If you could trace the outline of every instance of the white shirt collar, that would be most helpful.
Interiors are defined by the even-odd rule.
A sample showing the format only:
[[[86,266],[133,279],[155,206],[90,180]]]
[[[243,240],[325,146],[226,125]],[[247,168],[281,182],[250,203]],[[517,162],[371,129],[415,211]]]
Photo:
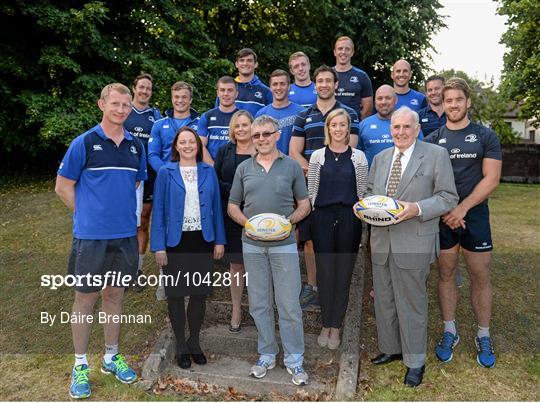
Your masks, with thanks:
[[[412,145],[403,152],[403,157],[401,158],[405,157],[408,161],[409,160],[414,150],[416,144],[416,140],[415,140]],[[393,158],[392,156],[392,161],[394,161],[397,156],[400,152],[398,148],[396,147],[394,147]]]

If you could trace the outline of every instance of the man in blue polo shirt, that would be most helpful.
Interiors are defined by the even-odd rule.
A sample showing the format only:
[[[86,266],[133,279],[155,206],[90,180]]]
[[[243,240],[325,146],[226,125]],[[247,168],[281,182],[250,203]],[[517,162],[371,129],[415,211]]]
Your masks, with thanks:
[[[289,150],[289,144],[295,119],[297,114],[305,108],[288,100],[288,94],[290,80],[289,75],[285,70],[277,69],[271,73],[269,81],[273,97],[273,102],[258,111],[256,117],[263,115],[268,115],[274,118],[278,121],[280,135],[277,146],[280,151],[287,155]]]
[[[442,92],[445,82],[444,76],[433,75],[428,78],[425,85],[426,93],[428,102],[427,106],[418,112],[421,126],[423,132],[426,137],[432,132],[440,127],[444,126],[446,123],[446,117],[442,100]]]
[[[289,69],[294,78],[294,82],[290,87],[288,97],[290,101],[306,108],[315,103],[317,99],[317,94],[314,83],[310,80],[310,62],[308,57],[304,52],[299,51],[292,54],[289,58]]]
[[[93,320],[94,306],[102,290],[102,311],[107,315],[121,315],[124,289],[136,275],[138,251],[136,209],[136,188],[140,182],[147,179],[144,147],[140,141],[124,129],[123,125],[131,110],[131,94],[129,89],[120,83],[106,85],[97,104],[103,113],[102,122],[73,140],[59,167],[55,191],[61,199],[73,212],[73,243],[67,271],[81,281],[75,287],[75,299],[72,312],[79,320],[72,324],[72,333],[75,352],[75,364],[73,368],[70,395],[73,399],[90,397],[89,370],[87,356],[88,340]],[[115,375],[122,383],[133,383],[137,378],[136,372],[127,365],[123,356],[117,352],[120,324],[115,320],[104,320],[105,352],[102,363],[102,372]]]
[[[360,123],[358,145],[358,149],[364,151],[370,167],[374,157],[380,152],[387,148],[393,147],[394,145],[390,129],[390,121],[395,109],[395,105],[397,101],[397,97],[394,90],[391,86],[385,84],[378,88],[375,95],[375,106],[377,113],[367,118]],[[421,129],[418,136],[419,141],[424,138]]]
[[[336,99],[346,105],[355,110],[361,120],[371,115],[373,107],[373,93],[371,81],[368,75],[362,70],[351,65],[351,60],[355,52],[354,44],[351,38],[347,36],[341,36],[336,41],[334,47],[334,53],[336,60],[336,64],[334,68],[338,76],[339,85],[336,94]]]
[[[148,143],[151,136],[151,130],[154,122],[162,118],[159,109],[150,106],[149,103],[152,96],[153,84],[153,79],[150,74],[144,73],[136,77],[133,82],[133,99],[131,112],[124,123],[124,127],[134,136],[138,138],[142,143],[145,149],[146,155],[148,155]],[[147,169],[148,179],[141,184],[138,189],[138,202],[138,219],[140,219],[138,229],[139,254],[138,267],[138,275],[142,274],[143,264],[144,258],[148,244],[149,234],[149,224],[152,207],[153,190],[156,174],[147,160]],[[136,283],[133,289],[138,292],[142,291],[144,287]]]
[[[219,78],[216,85],[219,102],[219,106],[203,113],[198,125],[197,132],[204,146],[203,151],[203,158],[204,162],[213,165],[219,149],[223,145],[229,142],[229,124],[233,114],[238,110],[235,101],[238,95],[238,84],[231,76],[224,76]]]
[[[257,66],[258,68],[257,55],[251,48],[244,48],[237,52],[235,65],[238,71],[238,75],[235,79],[237,85],[238,94],[235,102],[238,109],[249,111],[254,117],[258,110],[272,102],[272,96],[269,87],[263,83],[255,73]],[[221,101],[218,96],[216,99],[215,107],[219,106]]]
[[[399,59],[393,66],[391,75],[394,85],[394,89],[397,95],[398,99],[396,106],[396,110],[405,105],[417,112],[428,105],[424,94],[414,90],[408,86],[412,76],[412,71],[409,62],[403,59]]]
[[[151,166],[156,172],[171,159],[172,142],[178,130],[184,126],[190,127],[196,130],[198,125],[199,119],[198,114],[191,106],[192,102],[193,90],[191,85],[182,81],[178,81],[171,86],[171,96],[172,108],[165,112],[166,117],[155,122],[152,128],[151,135],[149,142],[149,154],[148,158]]]
[[[298,162],[307,176],[308,162],[313,152],[318,149],[324,147],[324,126],[327,115],[333,110],[340,108],[345,109],[351,117],[350,140],[351,147],[356,147],[358,140],[359,118],[354,110],[336,100],[335,93],[338,86],[337,72],[329,66],[323,65],[314,71],[314,80],[317,93],[317,102],[298,114],[294,122],[293,131],[289,147],[289,155]],[[317,301],[316,268],[314,257],[313,243],[311,239],[310,224],[310,214],[308,217],[299,223],[299,241],[304,243],[304,255],[306,260],[307,284],[302,289],[300,300],[303,309]]]

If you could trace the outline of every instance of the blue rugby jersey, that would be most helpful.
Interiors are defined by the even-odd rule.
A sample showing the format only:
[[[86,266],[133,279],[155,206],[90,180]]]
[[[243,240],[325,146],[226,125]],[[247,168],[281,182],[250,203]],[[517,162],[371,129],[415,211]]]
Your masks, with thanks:
[[[299,86],[295,83],[291,84],[288,94],[288,97],[290,101],[299,105],[305,108],[309,107],[317,101],[317,94],[314,83],[312,82],[307,86]]]
[[[372,97],[373,95],[372,83],[368,75],[362,70],[353,66],[351,69],[345,72],[336,72],[338,76],[338,88],[335,95],[336,99],[346,105],[355,110],[359,117],[361,116],[361,98]]]
[[[198,113],[193,109],[190,110],[190,117],[183,119],[179,119],[173,118],[173,109],[166,110],[166,117],[155,122],[151,132],[151,137],[148,144],[148,155],[149,163],[156,172],[166,163],[170,161],[172,149],[172,143],[177,132],[181,127],[186,126],[190,127],[195,130],[197,130],[199,121]]]
[[[73,140],[64,157],[58,171],[59,175],[75,181],[75,211],[73,215],[73,234],[75,238],[100,240],[130,237],[137,235],[136,200],[136,182],[146,180],[146,158],[142,143],[128,132],[124,130],[124,138],[119,146],[106,136],[99,124]]]
[[[327,115],[332,111],[339,108],[345,109],[349,114],[351,118],[351,124],[350,133],[357,136],[359,132],[359,119],[357,114],[354,109],[350,108],[338,101],[333,106],[324,116],[319,109],[316,103],[310,106],[298,114],[295,120],[293,128],[292,137],[303,137],[305,140],[303,155],[308,161],[313,152],[318,149],[324,147],[324,126]]]
[[[288,155],[290,138],[292,134],[293,125],[297,115],[306,108],[291,102],[289,105],[283,108],[276,108],[271,104],[264,107],[257,112],[256,116],[267,115],[274,117],[278,121],[280,133],[280,137],[277,143],[277,148],[283,153]]]
[[[395,110],[399,109],[402,106],[407,106],[411,109],[417,112],[421,109],[427,107],[427,101],[425,95],[422,93],[411,89],[405,94],[396,94],[398,99],[395,106]]]
[[[223,112],[217,107],[202,114],[198,126],[197,132],[199,136],[206,137],[208,141],[207,145],[207,149],[213,159],[215,159],[218,151],[221,146],[229,142],[229,125],[232,115],[239,109],[236,109],[231,112]]]

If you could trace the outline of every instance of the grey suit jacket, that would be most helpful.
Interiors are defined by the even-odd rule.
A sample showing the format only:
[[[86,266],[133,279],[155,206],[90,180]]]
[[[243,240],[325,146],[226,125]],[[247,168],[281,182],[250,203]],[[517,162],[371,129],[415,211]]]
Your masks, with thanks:
[[[409,202],[418,202],[422,212],[420,216],[386,227],[372,227],[371,240],[371,252],[373,264],[384,265],[387,261],[390,250],[398,267],[405,269],[418,269],[426,267],[437,258],[439,250],[439,217],[453,209],[457,204],[459,199],[457,194],[452,167],[447,151],[443,148],[433,144],[416,141],[415,147],[397,189],[396,199]],[[386,183],[391,167],[394,147],[383,151],[375,156],[369,173],[367,195],[386,195]]]

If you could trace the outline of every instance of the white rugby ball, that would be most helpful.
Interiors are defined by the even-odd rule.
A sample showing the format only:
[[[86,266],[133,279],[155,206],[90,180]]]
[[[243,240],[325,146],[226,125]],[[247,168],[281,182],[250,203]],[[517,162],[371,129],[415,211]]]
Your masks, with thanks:
[[[280,215],[272,213],[263,213],[254,216],[249,219],[245,226],[246,235],[253,239],[263,241],[276,241],[286,239],[290,234],[292,226],[288,219]]]
[[[378,226],[387,226],[395,223],[395,216],[403,210],[403,206],[396,200],[390,197],[376,195],[360,199],[353,207],[354,214],[360,219],[371,225]]]

